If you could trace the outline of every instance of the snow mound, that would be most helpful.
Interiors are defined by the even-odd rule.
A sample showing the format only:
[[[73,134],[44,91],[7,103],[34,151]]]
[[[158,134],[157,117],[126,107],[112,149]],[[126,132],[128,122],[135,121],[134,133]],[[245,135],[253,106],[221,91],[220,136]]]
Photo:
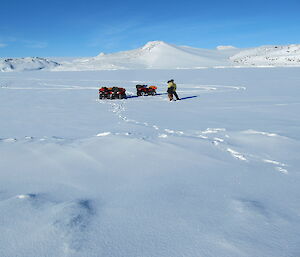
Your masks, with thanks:
[[[37,70],[50,69],[59,66],[60,64],[54,61],[46,59],[47,58],[33,57],[27,57],[25,58],[16,58],[0,59],[0,71],[28,71]]]
[[[251,65],[255,66],[262,65],[271,66],[269,65],[277,66],[296,65],[300,65],[300,44],[292,44],[294,45],[278,46],[263,46],[242,51],[236,54],[229,59],[235,63],[245,65]]]

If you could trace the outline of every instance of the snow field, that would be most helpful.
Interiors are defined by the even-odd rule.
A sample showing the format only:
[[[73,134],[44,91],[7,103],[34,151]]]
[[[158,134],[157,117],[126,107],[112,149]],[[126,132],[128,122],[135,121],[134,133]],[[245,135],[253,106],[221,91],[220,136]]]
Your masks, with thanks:
[[[267,256],[296,256],[300,254],[299,201],[299,113],[298,84],[300,80],[298,68],[285,69],[243,69],[144,71],[58,72],[7,73],[0,78],[0,117],[3,122],[0,128],[0,228],[0,256],[10,257],[45,256],[107,256],[112,257],[137,256],[215,256]],[[103,85],[116,85],[125,86],[131,98],[124,100],[97,100],[97,89]],[[133,97],[137,83],[146,83],[158,85],[158,95],[153,97]],[[169,102],[165,93],[165,82],[172,77],[178,85],[178,93],[183,101]]]

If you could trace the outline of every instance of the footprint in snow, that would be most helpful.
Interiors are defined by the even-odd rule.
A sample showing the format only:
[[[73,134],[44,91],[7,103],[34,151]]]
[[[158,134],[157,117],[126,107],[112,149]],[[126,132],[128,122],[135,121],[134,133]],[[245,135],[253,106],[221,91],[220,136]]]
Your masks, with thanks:
[[[25,202],[30,204],[31,207],[37,209],[42,209],[48,207],[48,205],[53,203],[50,199],[49,200],[45,194],[40,194],[30,193],[28,194],[21,194],[16,196],[15,198],[25,203]]]
[[[228,152],[235,158],[242,161],[247,161],[247,160],[244,155],[230,148],[227,148],[227,152]]]
[[[284,174],[288,174],[288,170],[281,167],[275,167],[276,170]]]
[[[172,129],[165,129],[164,131],[170,134],[184,135],[184,132],[180,131],[170,130]]]
[[[224,139],[215,137],[214,140],[218,142],[224,142]]]
[[[53,224],[62,238],[64,246],[64,251],[67,253],[72,253],[80,251],[84,246],[87,241],[87,234],[93,215],[95,215],[95,209],[91,200],[85,199],[81,200],[78,200],[67,202],[62,203],[54,207],[53,211],[54,213],[54,220]]]
[[[277,137],[280,135],[273,133],[269,132],[259,131],[249,129],[249,130],[244,131],[243,133],[248,134],[254,134],[266,136],[271,137]]]
[[[9,143],[13,143],[17,141],[17,139],[15,138],[2,138],[4,139],[0,139],[1,142]]]
[[[169,136],[166,134],[161,134],[157,137],[162,138],[167,138]]]
[[[33,199],[37,198],[37,195],[35,194],[20,194],[22,195],[17,195],[16,198],[19,199]]]
[[[215,134],[219,132],[224,132],[227,130],[224,128],[208,128],[204,131],[199,131],[203,134]]]
[[[103,133],[99,133],[95,136],[100,137],[104,137],[112,134],[110,133],[112,132],[101,132]]]
[[[262,161],[266,163],[272,164],[273,165],[277,165],[273,168],[276,168],[274,169],[284,174],[288,174],[288,170],[285,168],[287,165],[283,163],[273,160],[263,159]]]
[[[237,199],[233,201],[234,210],[245,218],[253,218],[259,216],[264,218],[268,218],[270,215],[269,211],[267,209],[262,202],[256,200],[248,199]]]
[[[93,217],[96,213],[96,210],[92,201],[88,199],[82,199],[69,201],[60,203],[52,200],[47,195],[43,194],[27,193],[29,194],[20,194],[5,200],[3,204],[13,207],[12,211],[16,211],[19,217],[22,226],[24,218],[28,220],[29,216],[38,217],[38,224],[43,225],[48,225],[42,222],[44,222],[53,227],[56,235],[61,239],[63,250],[67,255],[76,253],[83,249],[88,239],[89,225],[90,227]],[[19,215],[20,212],[24,215]]]
[[[197,135],[197,137],[204,139],[208,139],[208,137],[206,136],[201,135]]]

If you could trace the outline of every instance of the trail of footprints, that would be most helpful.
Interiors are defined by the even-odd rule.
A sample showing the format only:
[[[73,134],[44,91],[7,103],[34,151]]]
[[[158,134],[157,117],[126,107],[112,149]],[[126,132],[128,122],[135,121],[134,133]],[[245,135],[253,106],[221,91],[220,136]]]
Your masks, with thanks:
[[[287,165],[278,161],[274,160],[265,159],[260,157],[245,153],[241,153],[231,147],[230,144],[226,140],[230,139],[230,136],[226,132],[226,128],[208,128],[203,131],[198,131],[191,133],[175,130],[167,128],[159,128],[159,126],[150,124],[146,122],[141,122],[128,118],[122,114],[125,110],[124,103],[119,104],[113,103],[112,106],[113,111],[119,118],[125,122],[131,123],[142,126],[153,128],[158,135],[159,138],[166,138],[169,136],[173,136],[190,137],[199,138],[204,140],[208,140],[220,150],[229,154],[234,158],[240,161],[249,162],[250,160],[262,162],[267,164],[272,165],[275,170],[283,174],[288,174]],[[259,134],[265,136],[273,136],[271,137],[278,136],[274,133],[262,132],[249,130],[248,132],[254,134]]]
[[[64,142],[68,141],[68,139],[60,137],[55,136],[47,137],[48,136],[42,137],[38,137],[27,136],[18,138],[13,138],[7,137],[9,138],[0,138],[0,143],[9,143],[26,142]]]
[[[250,160],[263,162],[269,164],[273,166],[275,170],[280,172],[283,174],[288,174],[287,165],[278,161],[266,159],[260,157],[245,153],[241,153],[231,147],[229,143],[226,140],[230,139],[230,136],[226,134],[226,128],[208,128],[204,131],[199,131],[195,133],[191,134],[186,133],[182,131],[178,131],[167,129],[163,129],[167,134],[171,134],[176,136],[180,136],[195,137],[200,138],[204,140],[208,140],[219,149],[224,152],[228,153],[234,158],[240,161],[250,162]],[[217,134],[219,136],[214,136]]]
[[[172,129],[168,128],[161,128],[156,125],[150,124],[147,122],[140,122],[133,119],[130,119],[123,115],[126,110],[124,106],[124,100],[120,104],[116,103],[110,103],[112,108],[112,112],[120,119],[125,122],[140,126],[147,127],[154,130],[154,134],[156,134],[158,138],[168,138],[169,136],[173,136],[195,138],[203,140],[207,140],[211,142],[214,146],[220,150],[229,154],[234,158],[240,161],[249,162],[250,160],[262,162],[269,165],[273,166],[275,170],[283,174],[289,174],[287,169],[288,165],[273,159],[267,159],[245,153],[241,153],[232,147],[228,141],[230,137],[226,132],[226,128],[208,128],[202,131],[186,132]],[[52,136],[54,137],[33,138],[35,137],[27,136],[19,139],[15,138],[0,138],[0,143],[15,143],[19,141],[22,142],[34,142],[38,141],[43,142],[54,142],[58,143],[67,141],[68,140],[63,138]],[[122,135],[127,136],[134,135],[134,133],[130,132],[117,133],[107,132],[101,132],[95,136],[102,137],[112,135]],[[259,134],[263,136],[271,136],[273,137],[278,135],[272,133],[262,132],[249,130],[248,132],[254,134]]]

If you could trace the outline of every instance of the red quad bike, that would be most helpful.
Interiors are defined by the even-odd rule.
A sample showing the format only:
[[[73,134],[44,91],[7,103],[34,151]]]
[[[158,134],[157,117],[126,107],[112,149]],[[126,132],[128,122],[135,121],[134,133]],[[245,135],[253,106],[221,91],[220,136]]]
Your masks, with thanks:
[[[108,99],[110,98],[109,89],[106,87],[101,87],[99,90],[99,99]]]
[[[113,87],[112,90],[111,99],[126,99],[127,97],[125,91],[126,93],[126,89],[125,88]]]
[[[155,86],[149,86],[149,87],[146,85],[136,85],[137,92],[137,96],[150,95],[156,95],[156,91],[157,87]]]
[[[126,99],[127,97],[125,91],[126,93],[126,89],[117,87],[113,87],[109,88],[105,87],[103,87],[99,89],[99,99]]]

